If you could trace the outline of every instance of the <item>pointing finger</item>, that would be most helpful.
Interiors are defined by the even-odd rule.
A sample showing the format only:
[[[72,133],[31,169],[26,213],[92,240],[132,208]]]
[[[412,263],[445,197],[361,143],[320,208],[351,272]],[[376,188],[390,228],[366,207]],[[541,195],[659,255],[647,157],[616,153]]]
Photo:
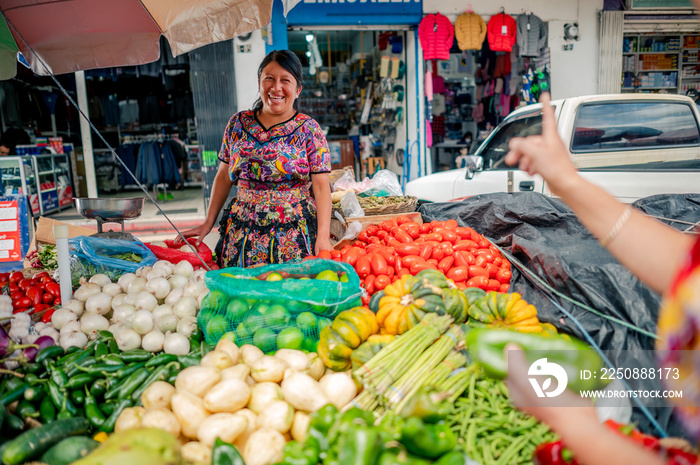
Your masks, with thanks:
[[[549,93],[543,93],[540,98],[540,102],[543,106],[542,111],[542,135],[548,138],[554,136],[558,137],[554,107],[550,103],[551,99]]]

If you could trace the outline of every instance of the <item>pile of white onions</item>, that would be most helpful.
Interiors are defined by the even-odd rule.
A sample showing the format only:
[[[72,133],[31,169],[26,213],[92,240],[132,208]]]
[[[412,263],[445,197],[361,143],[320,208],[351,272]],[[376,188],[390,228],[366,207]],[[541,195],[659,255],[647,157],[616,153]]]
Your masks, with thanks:
[[[73,298],[53,314],[52,323],[60,333],[62,346],[84,345],[86,336],[91,339],[95,339],[99,331],[106,330],[113,334],[120,350],[124,351],[139,348],[154,352],[163,351],[170,354],[183,355],[190,351],[189,336],[197,327],[196,316],[202,300],[208,292],[204,280],[205,270],[194,270],[191,264],[184,260],[175,265],[161,259],[151,267],[141,267],[134,273],[125,273],[114,283],[104,274],[93,275],[88,281],[82,279],[80,288],[75,291]]]

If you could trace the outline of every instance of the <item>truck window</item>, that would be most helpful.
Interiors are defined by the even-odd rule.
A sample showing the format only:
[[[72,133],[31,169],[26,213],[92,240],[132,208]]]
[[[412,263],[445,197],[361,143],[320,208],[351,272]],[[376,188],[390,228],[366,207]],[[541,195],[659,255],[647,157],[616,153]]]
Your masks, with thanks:
[[[482,156],[484,160],[484,169],[515,169],[505,164],[504,160],[505,156],[508,152],[508,144],[511,138],[516,137],[522,137],[541,134],[541,111],[520,115],[517,119],[501,124],[496,130],[497,131],[478,155]]]
[[[611,103],[594,103],[581,106],[576,117],[571,147],[573,153],[586,153],[607,151],[651,149],[661,147],[697,145],[700,141],[700,136],[696,120],[690,107],[683,103],[637,102],[615,102]]]

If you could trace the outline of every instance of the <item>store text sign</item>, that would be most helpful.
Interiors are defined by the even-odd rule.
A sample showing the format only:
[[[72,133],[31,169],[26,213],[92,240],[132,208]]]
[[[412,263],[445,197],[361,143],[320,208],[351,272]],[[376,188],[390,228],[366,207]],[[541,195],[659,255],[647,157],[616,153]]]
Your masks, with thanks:
[[[657,9],[680,8],[692,8],[692,0],[630,0],[631,4],[631,9]]]
[[[422,0],[303,0],[288,12],[287,21],[289,25],[303,25],[307,26],[320,25],[326,26],[333,25],[412,25],[419,24],[423,16]]]
[[[18,202],[16,200],[12,201],[6,201],[0,202],[0,262],[12,262],[21,260],[22,254],[21,255],[20,227]]]

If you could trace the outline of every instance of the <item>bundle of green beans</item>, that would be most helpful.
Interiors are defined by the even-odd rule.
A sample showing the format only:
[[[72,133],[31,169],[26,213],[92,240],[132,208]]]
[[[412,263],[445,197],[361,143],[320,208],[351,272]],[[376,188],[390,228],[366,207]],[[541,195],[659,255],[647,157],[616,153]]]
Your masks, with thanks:
[[[555,440],[557,436],[545,425],[540,423],[534,418],[514,408],[509,401],[507,388],[503,382],[486,377],[480,370],[471,366],[460,375],[464,381],[468,377],[467,388],[463,395],[456,399],[454,413],[447,418],[454,433],[458,436],[460,445],[471,458],[483,465],[498,465],[531,464],[533,452],[539,444]]]
[[[17,370],[23,377],[5,377],[0,384],[0,437],[6,432],[6,437],[14,436],[24,428],[24,422],[30,418],[45,424],[62,419],[80,417],[86,417],[94,431],[112,432],[118,415],[124,408],[140,404],[140,398],[143,391],[155,381],[162,380],[173,383],[178,373],[185,367],[199,364],[202,352],[207,349],[201,341],[201,332],[194,333],[190,343],[195,349],[186,356],[178,356],[162,353],[157,355],[142,349],[121,352],[110,332],[102,331],[97,339],[84,348],[71,348],[67,351],[58,346],[47,347],[38,352],[35,362],[26,364]],[[10,413],[5,407],[14,406],[14,413]]]

